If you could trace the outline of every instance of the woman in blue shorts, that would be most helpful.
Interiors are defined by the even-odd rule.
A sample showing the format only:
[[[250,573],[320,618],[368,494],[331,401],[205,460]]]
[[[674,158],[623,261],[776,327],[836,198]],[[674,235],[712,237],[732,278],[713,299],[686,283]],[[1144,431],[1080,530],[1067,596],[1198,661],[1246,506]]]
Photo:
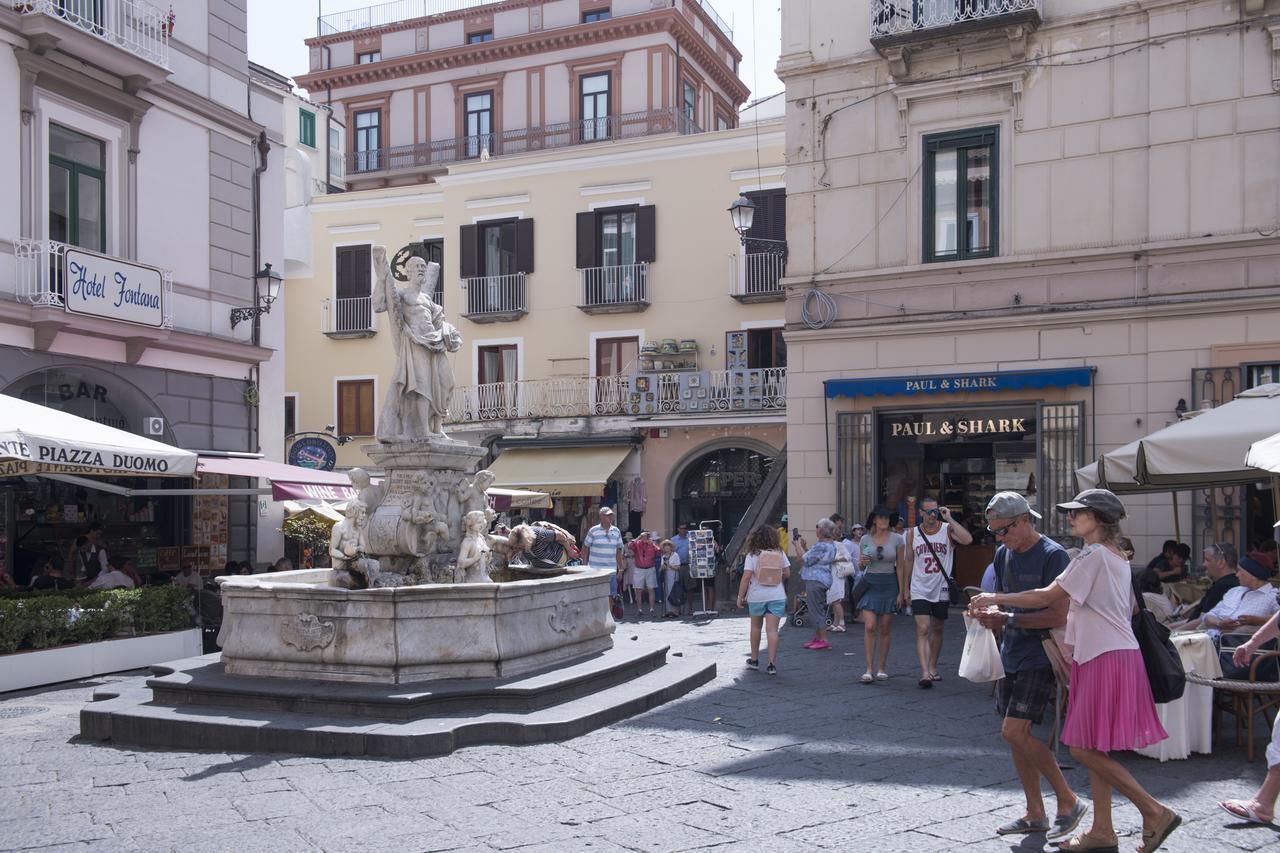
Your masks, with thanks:
[[[767,524],[762,524],[752,530],[748,538],[743,578],[737,595],[737,605],[740,609],[745,602],[748,606],[751,622],[750,634],[751,652],[746,664],[752,668],[758,668],[762,623],[767,634],[768,646],[767,674],[775,675],[779,624],[785,614],[786,602],[785,582],[790,573],[790,562],[781,549],[777,527]]]

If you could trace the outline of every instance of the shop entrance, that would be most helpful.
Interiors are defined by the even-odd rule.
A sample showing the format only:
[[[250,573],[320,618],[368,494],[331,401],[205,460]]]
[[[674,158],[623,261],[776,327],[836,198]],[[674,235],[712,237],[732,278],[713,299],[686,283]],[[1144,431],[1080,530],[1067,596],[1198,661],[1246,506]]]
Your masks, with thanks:
[[[718,521],[719,525],[707,525],[716,530],[716,540],[722,547],[728,543],[763,483],[773,460],[771,455],[744,448],[731,447],[712,450],[689,465],[681,475],[675,491],[672,531],[682,522],[695,528],[704,521]]]
[[[903,519],[907,518],[907,497],[933,496],[949,508],[954,518],[974,535],[974,545],[956,549],[955,575],[962,584],[977,585],[996,548],[993,539],[986,533],[985,506],[995,492],[1009,490],[1023,493],[1034,506],[1037,502],[1036,466],[1038,422],[1036,405],[984,409],[936,410],[881,414],[879,420],[880,492]]]

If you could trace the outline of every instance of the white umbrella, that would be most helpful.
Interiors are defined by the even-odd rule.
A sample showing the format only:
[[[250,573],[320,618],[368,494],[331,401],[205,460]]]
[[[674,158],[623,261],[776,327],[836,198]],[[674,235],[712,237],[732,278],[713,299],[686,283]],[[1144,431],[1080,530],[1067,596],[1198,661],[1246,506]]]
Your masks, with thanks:
[[[1245,463],[1248,466],[1270,472],[1274,474],[1280,474],[1280,432],[1253,443],[1246,454]]]
[[[0,394],[0,476],[54,473],[81,475],[118,475],[188,477],[196,472],[197,454],[70,414],[11,396]]]
[[[1143,484],[1168,488],[1204,488],[1256,482],[1259,478],[1258,470],[1245,465],[1245,457],[1252,444],[1272,436],[1280,426],[1280,383],[1270,383],[1243,392],[1224,405],[1204,411],[1195,417],[1175,423],[1142,439],[1137,452],[1137,481]]]

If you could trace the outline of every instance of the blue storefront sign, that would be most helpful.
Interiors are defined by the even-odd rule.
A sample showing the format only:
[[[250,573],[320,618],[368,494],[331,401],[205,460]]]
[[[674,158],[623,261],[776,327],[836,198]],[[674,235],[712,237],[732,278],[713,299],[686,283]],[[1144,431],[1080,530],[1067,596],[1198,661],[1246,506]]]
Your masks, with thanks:
[[[840,397],[903,396],[1002,391],[1039,390],[1048,388],[1087,387],[1092,384],[1094,367],[1080,367],[1031,370],[865,378],[861,379],[833,379],[824,381],[825,396],[829,399]]]
[[[330,471],[335,468],[337,460],[336,449],[331,442],[318,436],[310,436],[296,439],[290,447],[288,453],[288,464],[318,470]]]

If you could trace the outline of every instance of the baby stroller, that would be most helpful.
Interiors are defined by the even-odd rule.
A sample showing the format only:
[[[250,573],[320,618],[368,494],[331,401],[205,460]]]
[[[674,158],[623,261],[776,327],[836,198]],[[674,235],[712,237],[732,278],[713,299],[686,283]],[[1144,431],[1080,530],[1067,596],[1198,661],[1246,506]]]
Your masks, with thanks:
[[[794,627],[804,627],[812,618],[809,614],[809,609],[805,593],[800,593],[795,596],[793,612],[790,617],[790,624]],[[829,609],[828,609],[825,628],[830,629],[834,623]]]

